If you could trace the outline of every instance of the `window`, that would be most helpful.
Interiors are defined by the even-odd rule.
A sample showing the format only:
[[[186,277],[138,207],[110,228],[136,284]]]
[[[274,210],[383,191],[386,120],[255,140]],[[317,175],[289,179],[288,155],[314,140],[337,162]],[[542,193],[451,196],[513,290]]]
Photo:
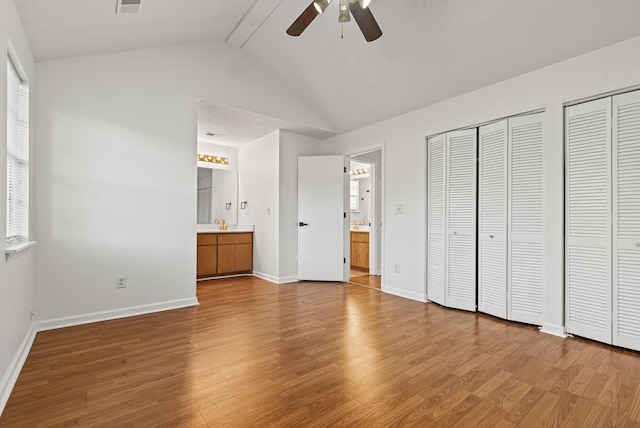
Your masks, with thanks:
[[[355,180],[353,179],[351,180],[350,181],[350,211],[355,212],[359,212],[359,180]]]
[[[28,238],[29,204],[29,126],[28,88],[26,83],[20,76],[11,60],[7,59],[7,211],[6,246],[9,247],[26,242]]]

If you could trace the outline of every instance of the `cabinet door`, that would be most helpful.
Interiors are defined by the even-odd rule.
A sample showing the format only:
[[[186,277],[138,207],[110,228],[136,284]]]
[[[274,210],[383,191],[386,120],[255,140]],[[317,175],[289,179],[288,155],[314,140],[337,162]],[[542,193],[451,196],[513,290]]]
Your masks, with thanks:
[[[613,170],[613,212],[614,216],[613,263],[614,268],[613,285],[613,343],[625,347],[640,350],[640,143],[640,91],[636,91],[613,97]]]
[[[611,97],[569,107],[565,110],[566,153],[565,206],[566,260],[565,265],[566,329],[570,333],[608,343],[612,342],[612,265],[611,222]]]
[[[197,278],[203,277],[212,276],[217,273],[217,245],[199,245],[197,248]]]
[[[470,130],[464,130],[447,133],[446,218],[447,241],[446,250],[446,306],[471,311],[476,311],[476,241],[477,161],[477,132],[475,128]]]
[[[239,272],[243,272],[252,271],[253,249],[252,244],[244,243],[235,245],[236,249],[236,270]]]
[[[223,245],[218,245],[218,273],[221,274],[229,273],[233,273],[237,271],[236,264],[236,244],[225,244]]]
[[[445,213],[445,134],[427,139],[427,250],[427,295],[428,299],[441,305],[445,304]]]
[[[480,127],[479,132],[479,222],[478,245],[479,249],[478,284],[478,310],[502,318],[507,318],[507,264],[506,241],[507,206],[507,119],[499,122]]]
[[[543,247],[544,205],[543,114],[535,114],[509,119],[509,204],[508,257],[508,319],[516,321],[539,325],[543,323],[544,268]]]

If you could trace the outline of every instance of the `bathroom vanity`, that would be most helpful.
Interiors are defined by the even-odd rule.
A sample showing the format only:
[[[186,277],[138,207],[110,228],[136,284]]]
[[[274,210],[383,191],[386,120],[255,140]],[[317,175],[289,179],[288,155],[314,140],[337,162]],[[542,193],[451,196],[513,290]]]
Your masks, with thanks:
[[[220,230],[204,231],[199,231],[197,235],[197,279],[227,275],[242,274],[251,274],[253,269],[253,231],[237,230]]]
[[[352,230],[350,233],[351,247],[351,267],[355,269],[364,270],[369,270],[369,231],[356,231]]]

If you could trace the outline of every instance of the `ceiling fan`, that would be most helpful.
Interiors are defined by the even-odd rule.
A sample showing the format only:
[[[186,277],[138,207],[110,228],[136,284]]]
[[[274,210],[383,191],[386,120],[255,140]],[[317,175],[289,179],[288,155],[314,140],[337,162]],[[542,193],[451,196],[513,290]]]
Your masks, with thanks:
[[[360,28],[367,42],[373,41],[379,38],[383,34],[368,6],[371,0],[339,0],[339,22],[343,23],[351,20],[351,14]],[[318,15],[322,14],[333,0],[314,0],[300,15],[286,31],[290,36],[299,36],[311,23]]]

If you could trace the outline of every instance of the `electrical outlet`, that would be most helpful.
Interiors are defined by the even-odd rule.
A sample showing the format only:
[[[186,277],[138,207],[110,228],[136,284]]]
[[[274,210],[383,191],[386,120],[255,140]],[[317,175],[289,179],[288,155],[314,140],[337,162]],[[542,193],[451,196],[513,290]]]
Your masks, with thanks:
[[[269,207],[266,208],[266,213],[267,215],[271,215],[271,208]]]
[[[395,264],[394,267],[394,273],[400,273],[400,264]]]
[[[31,308],[30,313],[30,317],[32,320],[35,316],[35,309],[33,308]]]
[[[394,209],[394,214],[403,214],[403,205],[401,204],[397,204]]]
[[[126,288],[127,284],[126,285],[127,279],[127,277],[125,276],[117,276],[116,279],[116,288],[121,289]]]

